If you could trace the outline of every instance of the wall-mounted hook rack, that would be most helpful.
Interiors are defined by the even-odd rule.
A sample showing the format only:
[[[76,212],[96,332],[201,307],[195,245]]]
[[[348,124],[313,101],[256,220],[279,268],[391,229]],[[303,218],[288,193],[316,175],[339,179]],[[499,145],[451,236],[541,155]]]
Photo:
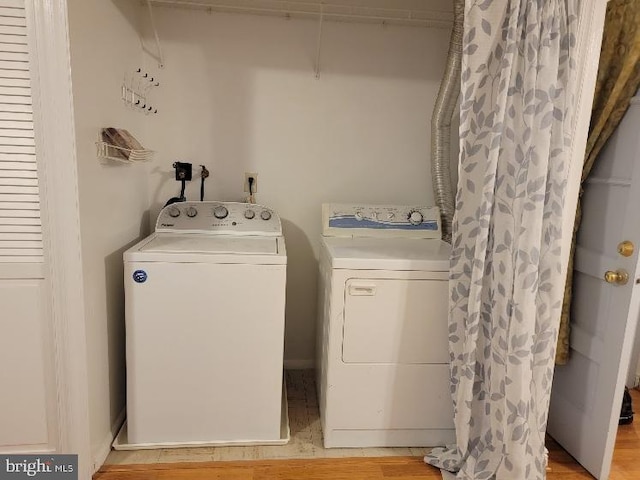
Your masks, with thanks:
[[[160,82],[151,74],[145,71],[141,68],[138,68],[129,76],[125,73],[121,90],[121,99],[127,106],[138,109],[146,114],[157,113],[157,108],[148,102],[148,94],[154,88],[159,86]]]

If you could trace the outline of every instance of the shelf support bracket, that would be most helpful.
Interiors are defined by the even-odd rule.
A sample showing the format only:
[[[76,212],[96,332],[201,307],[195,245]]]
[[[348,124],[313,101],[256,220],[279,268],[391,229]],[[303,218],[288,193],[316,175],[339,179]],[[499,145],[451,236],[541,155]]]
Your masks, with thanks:
[[[318,79],[320,78],[320,63],[321,55],[322,37],[322,33],[324,18],[324,6],[322,3],[320,6],[320,11],[318,27],[318,32],[317,47],[315,65],[315,78]]]
[[[147,0],[146,2],[147,4],[151,26],[153,30],[156,44],[157,52],[157,56],[156,60],[158,61],[158,67],[163,69],[164,65],[164,59],[157,27],[155,21],[152,4],[152,0]]]

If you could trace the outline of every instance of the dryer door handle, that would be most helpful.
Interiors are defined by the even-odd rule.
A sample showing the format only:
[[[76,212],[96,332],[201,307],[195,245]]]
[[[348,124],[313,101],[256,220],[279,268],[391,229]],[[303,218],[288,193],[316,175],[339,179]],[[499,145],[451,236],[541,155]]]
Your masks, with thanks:
[[[374,296],[376,293],[376,286],[369,284],[364,285],[362,284],[350,284],[348,288],[348,292],[350,296]]]

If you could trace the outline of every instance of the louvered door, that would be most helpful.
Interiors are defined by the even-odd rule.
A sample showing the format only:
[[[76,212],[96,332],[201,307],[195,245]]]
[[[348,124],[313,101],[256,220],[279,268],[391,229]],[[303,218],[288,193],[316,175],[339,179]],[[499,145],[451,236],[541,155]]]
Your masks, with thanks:
[[[0,0],[0,386],[0,452],[35,452],[52,451],[51,413],[52,397],[51,379],[50,336],[43,301],[46,287],[37,167],[34,137],[33,110],[31,93],[29,51],[24,0]]]
[[[42,262],[43,258],[36,159],[34,141],[33,114],[30,86],[29,60],[24,0],[0,0],[0,263]]]

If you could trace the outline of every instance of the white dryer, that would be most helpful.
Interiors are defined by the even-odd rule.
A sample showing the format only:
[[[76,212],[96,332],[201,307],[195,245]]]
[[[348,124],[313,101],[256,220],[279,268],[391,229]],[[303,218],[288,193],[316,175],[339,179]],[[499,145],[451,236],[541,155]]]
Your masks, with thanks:
[[[286,269],[287,258],[280,219],[270,208],[250,204],[211,202],[183,202],[166,207],[159,213],[155,233],[125,252],[127,396],[128,438],[122,443],[147,447],[165,445],[254,443],[282,443],[281,422],[287,423],[283,413],[283,351]]]
[[[319,304],[317,378],[321,419],[325,447],[375,447],[443,445],[455,441],[452,403],[449,384],[448,321],[448,281],[450,245],[441,240],[438,208],[419,207],[345,205],[323,205],[323,234],[320,251]]]

